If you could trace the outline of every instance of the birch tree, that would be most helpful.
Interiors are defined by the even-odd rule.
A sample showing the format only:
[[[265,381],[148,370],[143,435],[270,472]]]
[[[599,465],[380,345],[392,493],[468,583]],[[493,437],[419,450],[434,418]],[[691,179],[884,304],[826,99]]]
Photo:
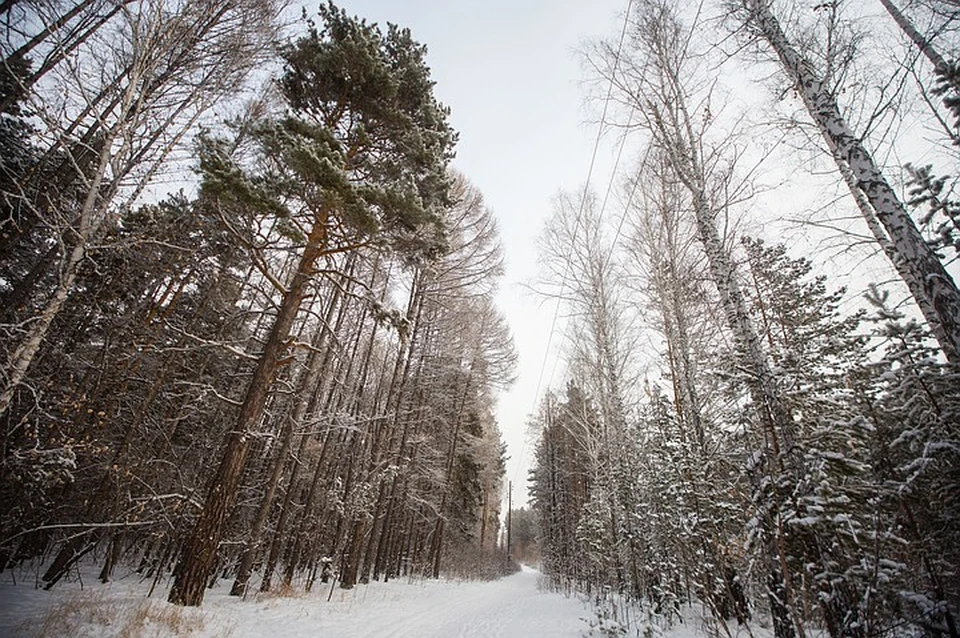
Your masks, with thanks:
[[[793,420],[786,409],[769,361],[751,320],[737,274],[718,228],[718,216],[726,210],[734,182],[729,166],[732,158],[723,156],[730,140],[713,142],[707,134],[714,118],[695,115],[710,111],[710,93],[704,89],[691,88],[692,76],[691,40],[694,32],[678,22],[671,4],[664,2],[648,2],[639,6],[634,17],[633,43],[635,57],[622,63],[618,69],[609,63],[609,76],[626,101],[638,111],[655,149],[663,153],[671,174],[687,192],[698,237],[703,247],[712,280],[717,288],[727,325],[733,335],[742,364],[749,371],[747,379],[754,411],[762,436],[767,476],[774,477],[797,472],[796,439]],[[777,638],[794,637],[799,624],[791,610],[793,596],[782,550],[778,548],[776,519],[782,502],[776,494],[766,493],[773,485],[758,478],[756,507],[761,510],[763,547],[769,577],[768,598]]]
[[[648,390],[648,405],[638,427],[645,442],[638,450],[641,481],[647,506],[665,512],[650,532],[662,541],[650,558],[662,565],[664,576],[672,570],[668,565],[679,564],[688,588],[711,607],[718,618],[748,619],[750,613],[739,576],[746,568],[730,548],[747,522],[741,514],[749,493],[730,461],[741,456],[744,432],[735,425],[737,396],[723,379],[731,356],[722,316],[716,316],[716,297],[710,288],[703,251],[697,237],[696,226],[688,217],[684,187],[671,177],[669,166],[658,153],[648,153],[632,181],[637,190],[630,213],[631,235],[628,247],[630,258],[629,281],[637,288],[647,313],[646,328],[663,339],[657,346],[664,389],[656,385]],[[665,522],[675,517],[691,516],[691,523],[675,526]],[[644,458],[647,447],[659,450],[656,461]],[[670,493],[677,503],[664,502],[663,493]]]
[[[925,241],[899,198],[859,137],[842,116],[835,97],[811,63],[801,54],[781,28],[768,0],[744,0],[729,5],[747,33],[765,43],[775,55],[783,71],[794,85],[822,137],[836,158],[849,168],[851,178],[848,182],[855,196],[862,195],[873,211],[887,236],[893,251],[891,256],[948,360],[955,362],[960,359],[960,294],[952,277]]]
[[[79,267],[109,215],[135,203],[174,152],[181,148],[191,129],[217,100],[238,90],[273,42],[277,5],[273,2],[226,0],[180,4],[153,0],[121,4],[70,49],[79,48],[77,55],[59,57],[55,68],[59,77],[50,88],[40,87],[30,98],[30,108],[42,125],[40,158],[12,183],[15,189],[4,197],[21,212],[5,221],[5,234],[24,241],[27,228],[40,225],[50,234],[38,260],[10,293],[18,306],[34,296],[24,324],[11,326],[11,346],[4,365],[4,384],[0,396],[0,415],[6,412],[53,322],[74,286]],[[72,191],[67,201],[50,196],[50,185],[42,181],[52,174],[59,189]],[[37,295],[33,290],[40,274],[48,274],[51,290]]]

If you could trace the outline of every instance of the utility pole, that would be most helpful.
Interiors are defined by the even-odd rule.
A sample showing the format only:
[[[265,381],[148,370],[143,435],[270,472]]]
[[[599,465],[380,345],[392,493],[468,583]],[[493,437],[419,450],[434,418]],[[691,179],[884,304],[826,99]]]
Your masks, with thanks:
[[[508,501],[507,524],[506,536],[507,554],[508,561],[511,559],[511,540],[512,518],[512,481],[508,481]]]

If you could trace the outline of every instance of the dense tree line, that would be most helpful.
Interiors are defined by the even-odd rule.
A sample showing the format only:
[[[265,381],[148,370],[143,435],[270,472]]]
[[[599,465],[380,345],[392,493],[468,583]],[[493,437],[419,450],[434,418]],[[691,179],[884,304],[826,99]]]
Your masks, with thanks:
[[[938,157],[955,162],[957,86],[953,83],[955,2],[911,2],[912,21],[891,1],[876,6],[909,41],[905,64],[895,69],[863,59],[869,38],[849,15],[860,3],[834,2],[811,7],[760,0],[729,0],[689,13],[670,0],[633,2],[622,45],[599,45],[590,60],[629,118],[620,124],[644,136],[642,161],[625,179],[626,223],[605,219],[589,193],[562,197],[542,239],[545,293],[561,298],[569,313],[566,388],[546,394],[533,421],[540,436],[531,481],[543,566],[555,587],[590,592],[596,601],[632,601],[644,611],[644,622],[674,623],[686,603],[700,602],[712,618],[746,622],[759,614],[770,619],[776,638],[804,636],[960,635],[960,538],[960,388],[957,364],[958,293],[954,277],[956,207],[951,202],[952,180],[909,165],[900,184],[867,148],[888,143],[877,124],[897,117],[889,104],[907,109],[905,80],[914,77],[940,144]],[[821,150],[852,197],[831,206],[854,207],[900,283],[865,287],[866,302],[851,310],[850,296],[789,247],[753,237],[734,220],[754,194],[747,116],[719,102],[715,72],[723,64],[714,41],[730,42],[779,82],[777,112],[789,110],[796,141]],[[903,290],[911,300],[909,309],[895,302]],[[612,632],[642,631],[619,622]]]
[[[496,392],[511,382],[515,358],[508,329],[491,299],[503,264],[495,220],[477,190],[448,167],[457,138],[434,95],[423,48],[405,28],[369,24],[330,4],[288,30],[279,27],[283,3],[272,0],[80,0],[44,3],[5,2],[0,125],[0,325],[3,347],[0,387],[0,569],[43,563],[40,581],[51,588],[83,560],[100,560],[104,582],[122,562],[157,583],[171,583],[170,601],[199,606],[205,589],[220,578],[233,579],[232,594],[336,580],[343,587],[404,574],[440,575],[452,556],[494,561],[505,454],[493,412]]]

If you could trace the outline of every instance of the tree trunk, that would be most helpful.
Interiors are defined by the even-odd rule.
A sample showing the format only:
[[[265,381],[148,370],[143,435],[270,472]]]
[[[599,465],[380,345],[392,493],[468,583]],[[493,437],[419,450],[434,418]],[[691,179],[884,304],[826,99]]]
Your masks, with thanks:
[[[879,0],[901,29],[914,43],[925,57],[933,64],[934,68],[938,70],[946,68],[946,61],[932,45],[929,40],[919,33],[913,25],[899,10],[891,0]]]
[[[52,296],[45,306],[37,321],[33,323],[20,345],[14,351],[9,360],[6,386],[0,396],[0,417],[6,412],[10,405],[18,388],[23,381],[51,325],[63,307],[73,287],[79,266],[86,253],[86,237],[80,237],[76,245],[69,252],[61,273],[60,280]],[[95,195],[91,188],[91,196]]]
[[[280,482],[295,430],[301,427],[311,401],[311,391],[316,385],[322,369],[321,360],[318,351],[324,347],[325,337],[327,333],[326,324],[331,319],[339,294],[339,288],[335,288],[334,296],[329,303],[324,324],[318,327],[311,352],[308,357],[305,374],[298,391],[299,399],[291,416],[287,418],[280,439],[280,447],[275,456],[262,500],[252,527],[248,534],[247,542],[230,595],[239,596],[244,595],[256,555],[259,550],[262,534]]]
[[[37,46],[60,29],[82,11],[93,4],[95,0],[81,0],[64,14],[51,23],[20,47],[4,60],[4,66],[8,66],[15,62],[23,59]],[[8,0],[0,6],[0,13],[7,12],[16,0]]]
[[[798,53],[787,38],[765,1],[758,0],[743,0],[749,11],[749,19],[760,35],[773,49],[786,73],[793,80],[806,108],[827,143],[849,167],[856,181],[857,187],[866,197],[908,272],[904,280],[911,292],[918,291],[926,300],[918,304],[948,360],[960,364],[960,293],[953,279],[924,240],[914,222],[862,143],[840,113],[836,100],[810,63]]]
[[[236,426],[228,435],[226,444],[218,469],[211,483],[210,493],[193,532],[187,541],[177,569],[177,575],[169,596],[169,603],[197,607],[202,603],[206,581],[214,569],[220,540],[227,517],[232,507],[249,451],[250,437],[262,417],[267,398],[282,358],[289,346],[288,337],[312,276],[314,265],[322,252],[326,237],[326,215],[321,213],[315,221],[302,256],[290,287],[284,294],[274,323],[247,390]]]
[[[348,553],[345,560],[340,585],[341,589],[351,589],[356,585],[360,561],[360,556],[363,538],[366,526],[363,518],[360,520],[356,521],[352,527],[352,535]]]
[[[290,478],[272,540],[260,587],[260,591],[264,592],[269,591],[272,583],[272,576],[280,557],[286,525],[292,509],[293,493],[300,471],[303,467],[303,456],[311,435],[303,434],[297,455],[293,462]],[[331,446],[332,429],[328,429],[323,438],[317,469],[324,463],[327,451]],[[315,387],[312,391],[311,403],[308,407],[307,414],[314,413],[323,393],[320,387]],[[345,315],[346,304],[339,304],[336,323],[332,330],[332,335],[337,335]],[[325,353],[321,367],[321,377],[325,377],[329,366],[333,358],[332,349],[328,349]],[[328,321],[324,325],[325,330],[330,330]],[[319,479],[315,472],[314,480]]]
[[[654,132],[665,153],[665,162],[690,195],[698,239],[704,248],[711,277],[718,290],[727,325],[734,336],[737,349],[748,372],[747,385],[755,413],[765,440],[768,477],[775,481],[778,476],[797,472],[801,463],[795,445],[794,423],[777,389],[773,372],[756,331],[753,327],[735,270],[716,226],[715,215],[717,207],[708,197],[707,182],[708,176],[699,151],[701,141],[694,133],[693,118],[688,110],[679,71],[666,63],[660,71],[666,76],[661,105],[645,105]],[[775,568],[780,557],[774,534],[768,534],[764,546],[771,592],[776,592],[777,599],[788,612],[792,595],[787,574]],[[783,623],[775,623],[776,638],[793,638],[797,634],[787,614]],[[770,509],[763,517],[762,524],[765,529],[776,530],[773,518],[780,507],[779,498],[774,495],[774,501],[769,503]],[[771,597],[771,611],[776,615],[779,609]]]
[[[58,41],[55,47],[44,59],[39,69],[21,80],[19,92],[25,93],[45,75],[63,61],[98,30],[113,18],[124,6],[134,0],[122,0],[104,15],[94,21],[91,26],[83,26],[83,32],[78,34],[76,28],[72,29],[67,38]],[[34,48],[55,34],[85,9],[92,5],[95,0],[83,0],[36,35],[5,59],[4,68],[21,63]],[[17,91],[0,98],[0,113],[14,104]]]

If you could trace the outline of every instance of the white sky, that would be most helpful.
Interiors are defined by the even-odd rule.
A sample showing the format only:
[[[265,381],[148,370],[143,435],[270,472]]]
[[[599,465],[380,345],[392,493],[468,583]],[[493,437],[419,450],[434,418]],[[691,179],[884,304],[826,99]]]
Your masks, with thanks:
[[[479,188],[498,219],[506,256],[506,273],[497,302],[511,326],[519,356],[518,380],[511,391],[500,396],[498,419],[508,450],[507,478],[514,482],[514,507],[526,501],[526,477],[532,451],[525,443],[526,419],[537,403],[535,394],[556,304],[543,303],[520,286],[536,277],[535,240],[551,210],[551,199],[559,189],[574,190],[585,182],[597,133],[596,116],[585,107],[581,82],[584,77],[577,51],[586,39],[618,35],[626,2],[619,0],[447,0],[341,0],[338,4],[350,12],[382,25],[389,21],[411,29],[414,39],[428,46],[427,60],[436,81],[435,94],[452,109],[451,120],[460,137],[454,166]],[[612,171],[613,138],[602,143],[591,183],[604,189]],[[556,358],[551,354],[544,377],[549,377]],[[555,347],[560,340],[559,330],[552,343]]]

